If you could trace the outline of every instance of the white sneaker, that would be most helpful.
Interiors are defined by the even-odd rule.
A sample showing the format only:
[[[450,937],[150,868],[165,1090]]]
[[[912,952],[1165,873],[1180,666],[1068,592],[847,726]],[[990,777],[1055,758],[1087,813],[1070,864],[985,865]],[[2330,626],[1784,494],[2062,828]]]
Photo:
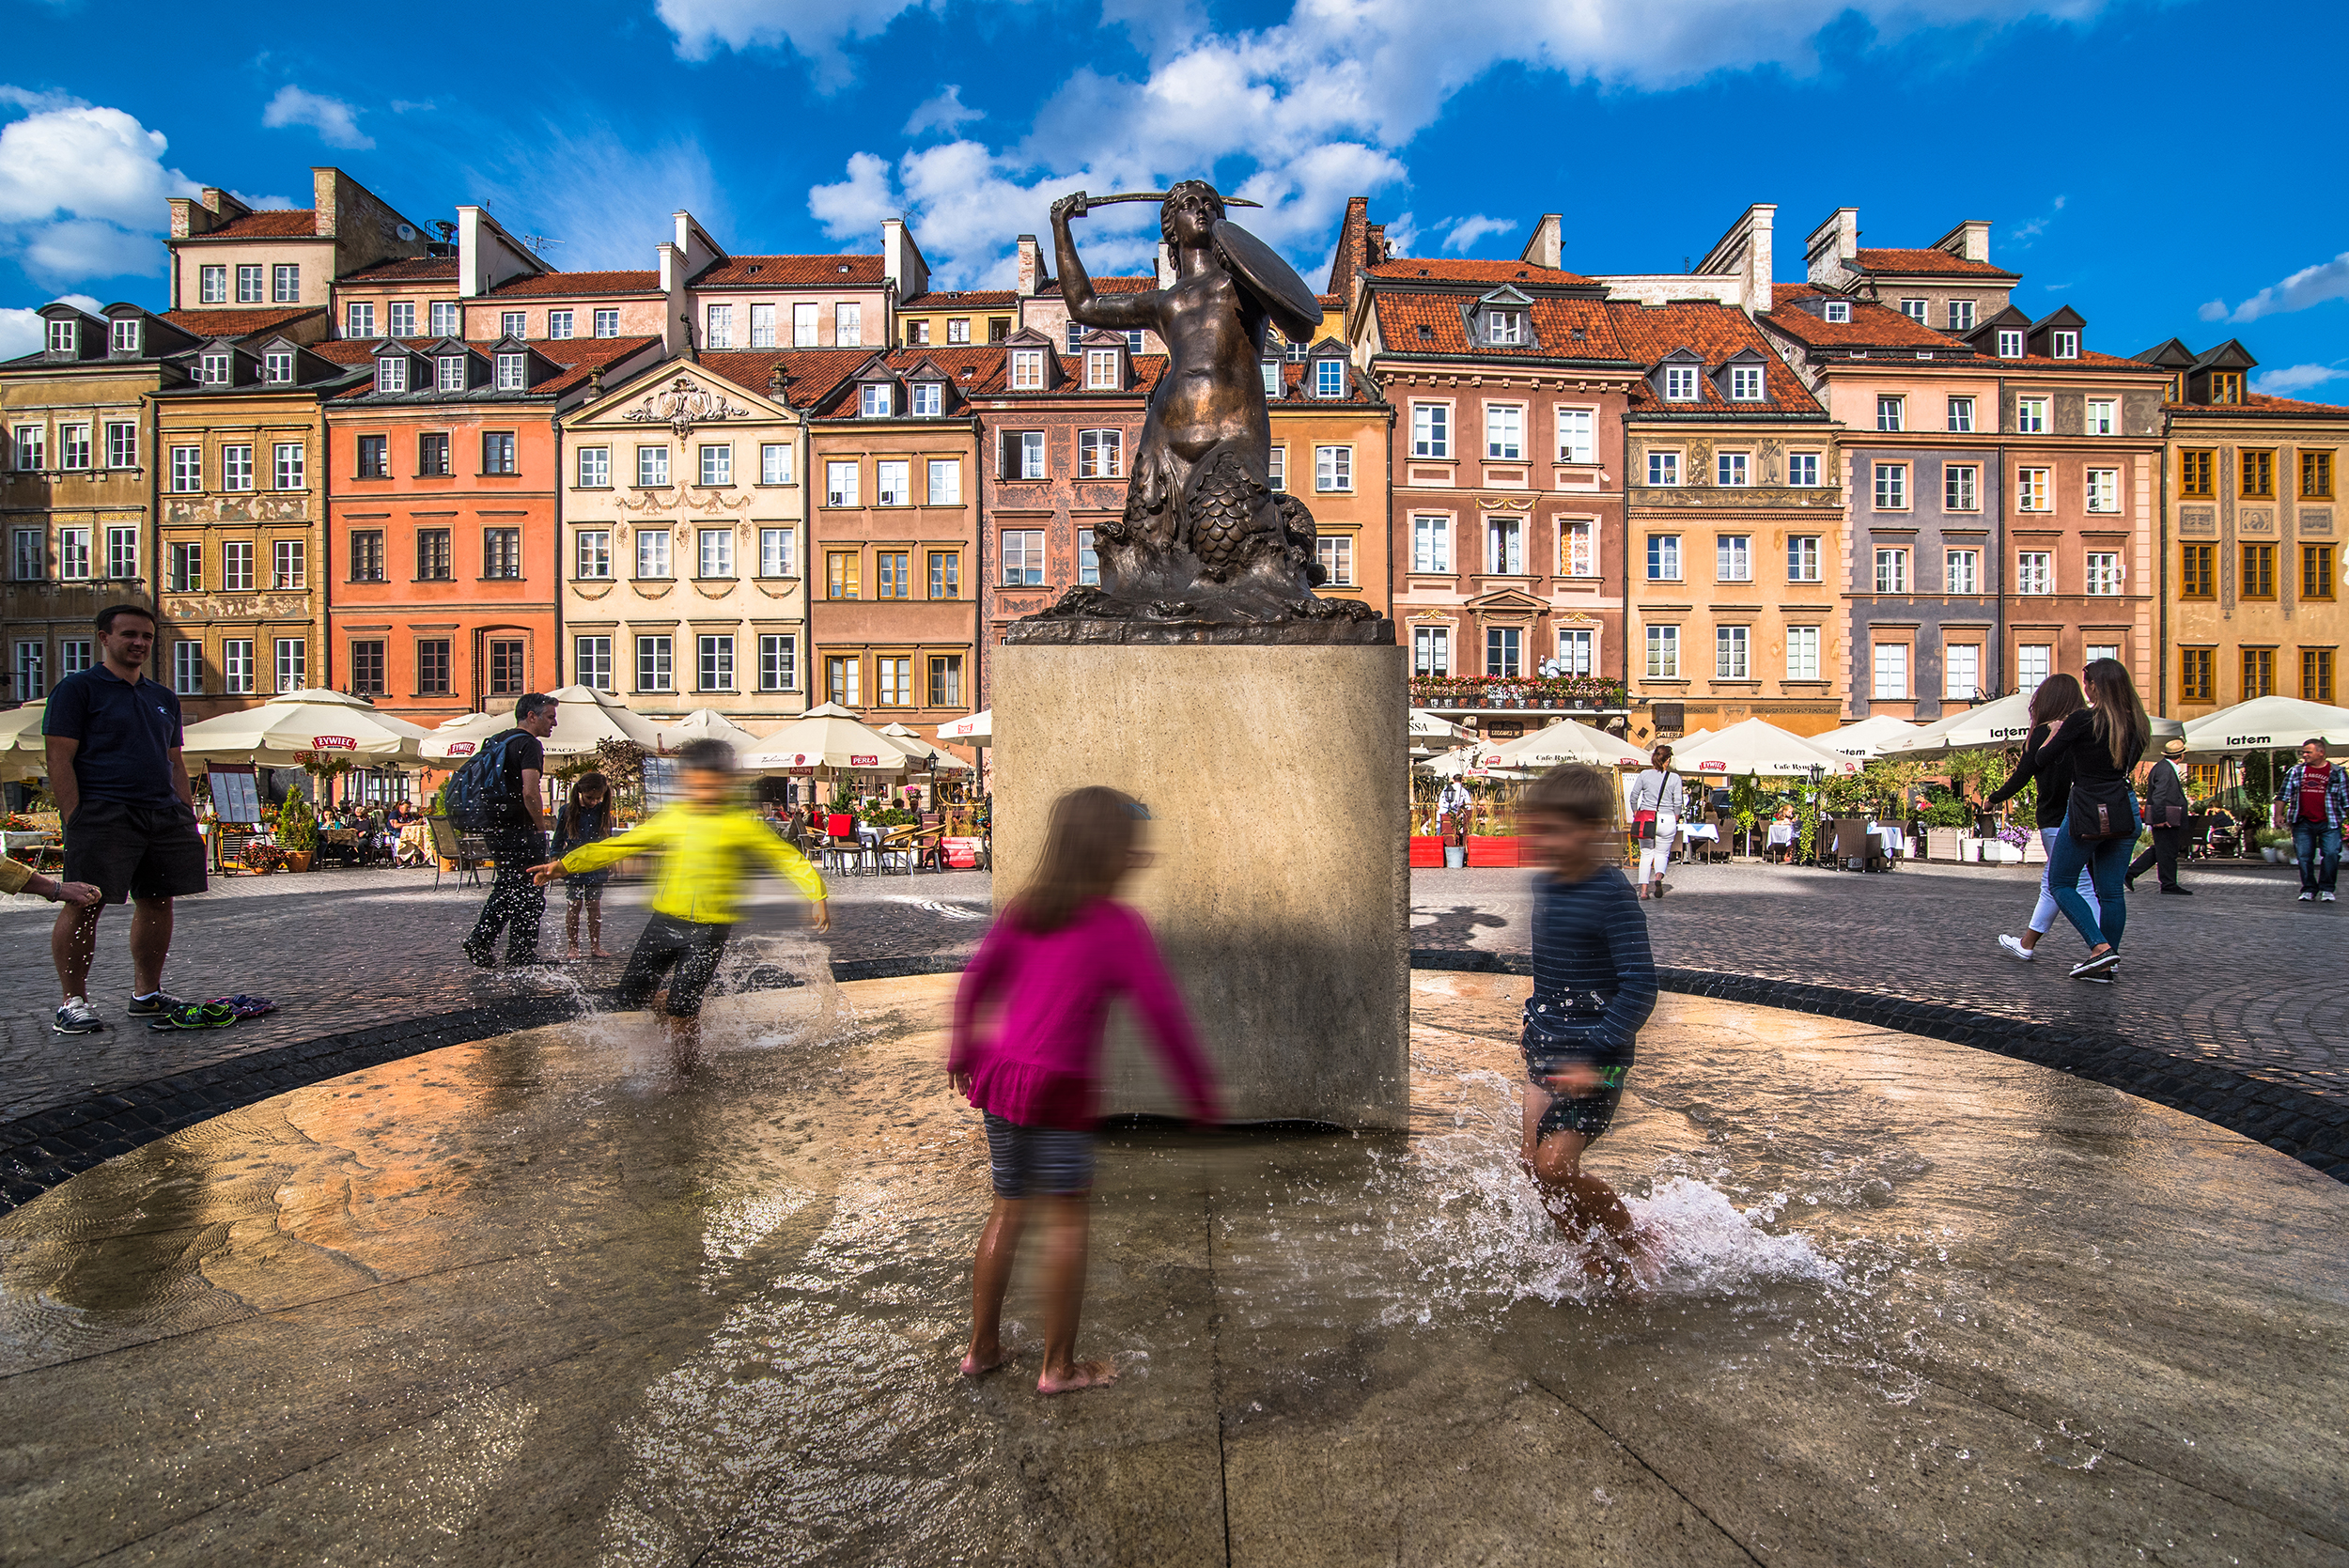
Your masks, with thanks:
[[[2336,902],[2336,894],[2331,892],[2325,892],[2320,893],[2319,902],[2329,903]]]
[[[2014,957],[2026,961],[2035,960],[2035,951],[2023,945],[2017,938],[2007,934],[2001,934],[1999,939],[1999,946]]]
[[[2298,901],[2314,901],[2315,894],[2310,892],[2302,892],[2298,896]]]

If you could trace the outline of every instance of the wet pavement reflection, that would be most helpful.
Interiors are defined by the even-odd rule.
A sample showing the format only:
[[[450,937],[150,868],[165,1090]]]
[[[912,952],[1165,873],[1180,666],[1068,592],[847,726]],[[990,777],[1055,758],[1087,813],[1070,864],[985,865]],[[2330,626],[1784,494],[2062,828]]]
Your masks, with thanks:
[[[0,1219],[0,1391],[9,1561],[780,1563],[2331,1562],[2349,1560],[2342,1411],[2349,1388],[2349,1188],[2204,1123],[2027,1064],[1846,1023],[1667,996],[1649,1028],[1622,1116],[1591,1160],[1672,1236],[1666,1282],[1643,1304],[1595,1293],[1516,1170],[1516,978],[1427,973],[1414,977],[1413,1126],[1408,1135],[1116,1133],[1105,1143],[1082,1349],[1122,1365],[1114,1389],[1048,1403],[1033,1393],[1039,1336],[1019,1330],[1011,1369],[975,1383],[953,1375],[967,1316],[967,1257],[988,1203],[983,1135],[940,1072],[950,976],[756,993],[712,1003],[703,1071],[681,1084],[641,1014],[470,1044],[286,1094],[127,1155]],[[1024,1275],[1010,1316],[1037,1321]]]

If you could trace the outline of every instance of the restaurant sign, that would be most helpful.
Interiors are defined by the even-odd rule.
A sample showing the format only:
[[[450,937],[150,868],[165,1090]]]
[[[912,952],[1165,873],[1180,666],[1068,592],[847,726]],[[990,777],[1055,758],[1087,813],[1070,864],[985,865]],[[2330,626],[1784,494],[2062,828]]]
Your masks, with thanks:
[[[2225,737],[2225,748],[2269,749],[2286,749],[2268,735],[2245,736],[2230,735]]]
[[[881,759],[877,755],[866,755],[851,754],[849,761],[850,767],[879,767]]]
[[[323,751],[354,751],[358,749],[356,740],[350,737],[332,735],[320,735],[313,737],[312,749]]]
[[[459,740],[448,743],[447,753],[450,757],[469,756],[477,749],[477,743],[470,740]]]

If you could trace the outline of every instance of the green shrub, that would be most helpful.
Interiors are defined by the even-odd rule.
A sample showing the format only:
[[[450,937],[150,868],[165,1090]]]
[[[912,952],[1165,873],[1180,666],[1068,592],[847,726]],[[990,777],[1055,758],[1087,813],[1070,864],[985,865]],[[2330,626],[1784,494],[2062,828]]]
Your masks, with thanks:
[[[317,818],[305,798],[297,793],[289,796],[279,811],[276,832],[279,848],[290,852],[307,852],[315,850],[317,843]]]

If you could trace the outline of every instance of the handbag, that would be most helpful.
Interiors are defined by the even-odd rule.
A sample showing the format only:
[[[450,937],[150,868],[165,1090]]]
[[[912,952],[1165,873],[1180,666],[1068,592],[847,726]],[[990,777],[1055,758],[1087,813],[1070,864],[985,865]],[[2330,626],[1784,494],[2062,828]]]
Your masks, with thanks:
[[[2086,843],[2135,837],[2139,827],[2134,797],[2123,778],[2096,784],[2075,781],[2069,800],[2065,825],[2073,837]]]

